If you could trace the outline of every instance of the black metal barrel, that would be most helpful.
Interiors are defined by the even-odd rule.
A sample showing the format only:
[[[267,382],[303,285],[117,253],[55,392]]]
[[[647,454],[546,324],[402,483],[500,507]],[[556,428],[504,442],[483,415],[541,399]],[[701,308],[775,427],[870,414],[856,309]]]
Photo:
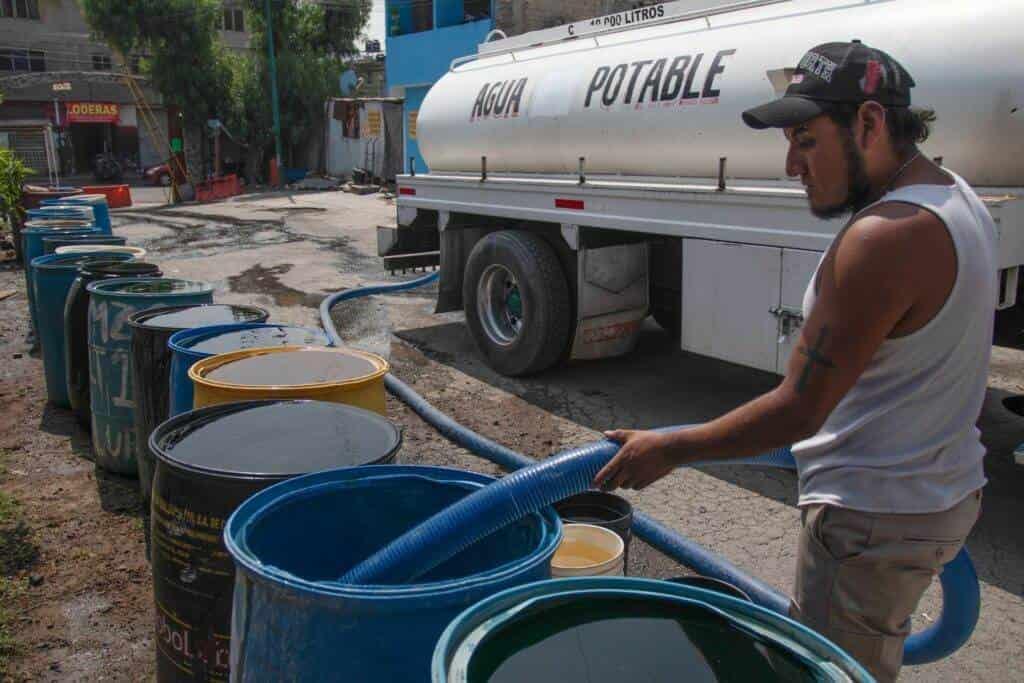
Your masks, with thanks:
[[[270,485],[298,475],[343,467],[394,462],[401,444],[401,431],[381,415],[348,405],[314,401],[278,401],[268,400],[216,405],[181,414],[156,427],[150,438],[150,449],[157,456],[151,503],[152,562],[156,611],[157,681],[164,682],[228,681],[234,564],[223,543],[223,530],[229,516],[247,498]]]
[[[134,423],[140,492],[144,507],[148,507],[155,459],[148,446],[149,437],[154,428],[169,417],[170,368],[172,352],[168,346],[168,340],[176,331],[229,323],[262,323],[270,316],[267,311],[259,307],[221,304],[199,304],[155,308],[136,313],[130,317],[133,394],[135,398]]]

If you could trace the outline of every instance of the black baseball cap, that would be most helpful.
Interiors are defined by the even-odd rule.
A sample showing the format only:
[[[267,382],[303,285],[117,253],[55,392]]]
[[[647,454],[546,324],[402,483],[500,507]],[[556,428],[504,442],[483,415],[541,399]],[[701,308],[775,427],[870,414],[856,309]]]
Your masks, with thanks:
[[[868,46],[857,40],[849,42],[829,42],[814,47],[805,54],[792,74],[786,92],[781,98],[745,111],[742,115],[745,123],[755,129],[778,128],[798,125],[828,111],[837,104],[859,104],[871,100],[888,107],[908,107],[911,102],[911,89],[915,84],[911,76],[898,62],[885,52]]]

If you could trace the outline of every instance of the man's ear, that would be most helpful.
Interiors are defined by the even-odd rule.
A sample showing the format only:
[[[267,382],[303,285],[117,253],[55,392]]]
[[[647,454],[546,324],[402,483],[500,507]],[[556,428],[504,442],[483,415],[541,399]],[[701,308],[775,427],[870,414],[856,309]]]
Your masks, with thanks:
[[[863,150],[871,149],[882,137],[886,124],[886,112],[883,106],[873,101],[867,101],[860,106],[857,113],[858,133],[858,140]]]

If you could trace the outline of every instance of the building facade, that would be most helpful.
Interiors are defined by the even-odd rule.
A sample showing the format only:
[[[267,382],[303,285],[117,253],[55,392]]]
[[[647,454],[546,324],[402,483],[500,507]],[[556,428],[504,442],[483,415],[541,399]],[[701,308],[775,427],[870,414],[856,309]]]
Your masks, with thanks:
[[[129,171],[162,161],[166,156],[168,116],[157,93],[140,82],[142,93],[152,109],[153,118],[140,116],[133,93],[115,74],[127,67],[130,72],[138,73],[138,56],[127,56],[128,65],[104,44],[94,40],[76,0],[0,0],[0,89],[4,94],[4,102],[0,106],[0,126],[6,121],[50,121],[55,133],[61,175],[91,173],[96,155],[103,153],[112,154]],[[3,140],[18,153],[20,144],[26,144],[16,131]],[[25,153],[26,157],[36,164],[35,157]]]

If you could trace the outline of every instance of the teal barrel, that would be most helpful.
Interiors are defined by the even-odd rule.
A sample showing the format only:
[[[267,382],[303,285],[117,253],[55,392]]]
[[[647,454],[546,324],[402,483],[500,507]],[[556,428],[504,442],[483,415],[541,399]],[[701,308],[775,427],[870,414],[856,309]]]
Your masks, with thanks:
[[[89,380],[88,316],[89,295],[86,285],[100,279],[162,277],[160,269],[154,264],[137,261],[125,261],[129,254],[118,254],[116,259],[89,261],[80,266],[78,276],[72,285],[68,294],[64,312],[65,320],[66,382],[71,408],[82,429],[91,430],[91,416]]]
[[[44,255],[54,253],[60,246],[70,246],[86,244],[93,245],[103,245],[122,246],[126,244],[126,238],[117,236],[94,234],[92,235],[66,236],[45,237],[42,241],[43,243],[43,251]]]
[[[874,680],[855,660],[826,639],[794,621],[745,600],[713,590],[650,579],[597,577],[543,581],[510,589],[468,608],[449,625],[437,642],[431,665],[431,683],[518,683],[522,681],[558,681],[562,683],[616,683],[635,680],[651,683],[674,683],[678,681],[753,681],[769,683],[868,683]],[[419,676],[405,680],[429,680]]]
[[[152,308],[164,306],[211,303],[213,287],[207,283],[171,278],[97,280],[86,287],[89,294],[88,330],[91,416],[93,449],[97,466],[109,471],[137,477],[137,468],[134,423],[134,401],[130,344],[132,331],[127,321],[132,314]]]
[[[172,353],[169,382],[169,415],[173,416],[192,410],[194,397],[193,384],[187,373],[194,363],[210,356],[244,349],[280,346],[331,346],[326,334],[321,331],[308,328],[270,323],[237,323],[235,324],[204,326],[180,331],[173,334],[168,341],[168,347]]]
[[[58,206],[63,207],[88,207],[96,225],[107,234],[112,234],[112,226],[108,202],[106,196],[101,194],[79,194],[63,198],[47,199],[41,202],[42,207]]]
[[[55,219],[46,220],[38,219],[27,221],[21,232],[23,261],[25,265],[26,295],[29,307],[31,327],[33,332],[37,329],[31,264],[32,260],[44,254],[43,240],[48,237],[62,236],[64,237],[94,235],[98,235],[98,230],[91,222],[83,220]]]
[[[33,276],[34,299],[37,312],[38,336],[42,354],[46,389],[49,402],[61,408],[70,408],[66,379],[64,333],[64,314],[67,297],[82,264],[104,258],[117,258],[119,255],[101,254],[82,254],[60,255],[51,254],[35,258],[31,263]]]
[[[562,524],[552,508],[531,514],[477,542],[411,584],[359,585],[338,583],[337,578],[406,531],[494,480],[490,476],[449,468],[393,465],[360,467],[318,473],[280,483],[249,498],[230,518],[223,537],[236,565],[231,641],[231,681],[398,681],[416,683],[430,680],[430,661],[438,637],[456,615],[481,600],[509,588],[550,577],[550,560],[561,540]]]

